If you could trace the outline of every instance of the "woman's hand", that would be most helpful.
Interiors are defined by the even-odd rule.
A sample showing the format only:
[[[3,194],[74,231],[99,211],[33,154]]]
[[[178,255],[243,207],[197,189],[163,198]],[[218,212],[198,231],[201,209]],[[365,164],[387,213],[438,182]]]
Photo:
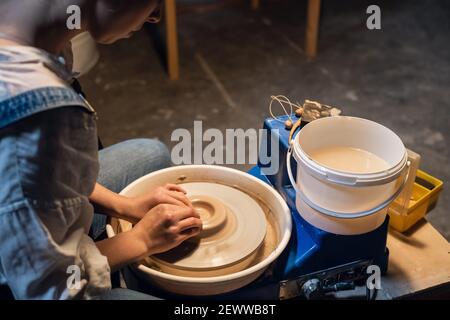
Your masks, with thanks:
[[[147,213],[149,211],[160,204],[167,204],[192,208],[192,204],[186,195],[186,191],[176,184],[166,184],[165,186],[159,187],[143,195],[136,197],[126,197],[113,192],[97,183],[93,192],[90,198],[91,202],[94,204],[96,213],[102,213],[112,217],[114,217],[126,220],[134,224],[140,221]]]
[[[191,202],[186,195],[186,191],[176,184],[167,184],[146,194],[136,197],[124,199],[126,208],[122,214],[125,218],[131,222],[136,223],[142,219],[149,211],[159,205],[164,204],[173,205],[175,206],[193,208]]]
[[[142,217],[132,219],[127,216],[127,220],[138,223],[129,231],[120,233],[114,237],[96,243],[101,253],[107,257],[112,270],[118,270],[128,264],[140,261],[147,256],[167,251],[177,246],[186,240],[199,234],[202,229],[202,222],[181,188],[175,185],[165,185],[167,186],[156,189],[154,193],[136,198],[117,198],[119,206],[116,208],[119,208],[126,203],[125,209],[129,210],[132,208],[134,214],[142,214]],[[146,208],[153,206],[148,212],[142,213]],[[125,219],[125,213],[120,213],[120,218]],[[106,203],[107,196],[102,201]],[[113,212],[120,212],[117,209]],[[97,192],[97,195],[102,193]]]
[[[199,234],[202,228],[202,222],[199,216],[192,207],[186,205],[182,206],[170,204],[158,204],[145,215],[135,226],[131,231],[139,242],[144,243],[147,249],[146,255],[150,255],[167,251],[177,246],[186,240]]]

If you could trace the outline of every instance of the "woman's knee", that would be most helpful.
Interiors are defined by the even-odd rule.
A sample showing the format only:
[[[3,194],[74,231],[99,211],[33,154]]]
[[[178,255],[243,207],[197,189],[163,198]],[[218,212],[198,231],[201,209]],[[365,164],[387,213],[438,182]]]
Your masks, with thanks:
[[[170,154],[167,146],[157,139],[132,139],[111,146],[99,152],[100,168],[98,182],[108,188],[116,192],[120,191],[130,183],[139,178],[151,172],[166,168],[171,166]]]
[[[170,153],[166,145],[157,139],[134,139],[127,141],[130,145],[133,150],[133,157],[137,157],[137,161],[141,163],[145,163],[147,167],[148,172],[150,172],[161,169],[171,166],[171,162]]]

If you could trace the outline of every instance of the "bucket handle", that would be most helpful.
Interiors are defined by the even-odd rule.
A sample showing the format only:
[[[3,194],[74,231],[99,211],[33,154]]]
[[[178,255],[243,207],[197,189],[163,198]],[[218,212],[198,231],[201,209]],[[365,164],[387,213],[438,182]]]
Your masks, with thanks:
[[[410,161],[407,162],[407,173],[402,184],[394,194],[382,203],[374,208],[369,210],[353,213],[335,212],[322,207],[314,203],[298,188],[295,180],[292,173],[291,166],[291,161],[293,149],[294,140],[291,140],[289,148],[287,152],[286,165],[288,176],[292,186],[296,192],[296,196],[300,196],[304,200],[307,205],[319,212],[326,215],[336,218],[351,219],[364,217],[372,214],[381,210],[385,208],[393,201],[399,196],[405,186],[408,179],[409,173]]]

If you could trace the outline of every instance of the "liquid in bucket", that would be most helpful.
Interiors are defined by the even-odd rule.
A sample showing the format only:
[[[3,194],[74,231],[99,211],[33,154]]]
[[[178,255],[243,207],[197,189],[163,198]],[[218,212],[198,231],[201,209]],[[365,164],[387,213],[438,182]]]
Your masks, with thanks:
[[[335,170],[352,173],[370,173],[383,171],[389,169],[389,164],[383,159],[368,151],[357,148],[338,146],[331,146],[329,147],[316,149],[311,151],[309,155],[315,161],[324,166]]]

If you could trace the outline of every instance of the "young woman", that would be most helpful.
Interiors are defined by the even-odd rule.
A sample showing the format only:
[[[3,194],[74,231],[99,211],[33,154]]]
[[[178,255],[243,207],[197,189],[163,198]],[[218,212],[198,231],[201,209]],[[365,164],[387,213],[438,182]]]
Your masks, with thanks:
[[[0,5],[0,285],[7,286],[16,299],[130,298],[149,298],[141,294],[122,290],[111,290],[110,273],[150,255],[171,249],[201,231],[201,221],[181,188],[175,185],[166,185],[137,198],[125,198],[116,193],[135,179],[152,171],[169,166],[170,162],[167,148],[158,141],[144,139],[127,141],[98,152],[96,114],[86,101],[71,88],[72,75],[69,65],[60,58],[71,38],[82,32],[88,31],[98,43],[107,44],[130,36],[147,22],[158,22],[161,2],[157,0],[1,0]],[[104,232],[106,216],[118,217],[134,222],[136,227],[111,239],[99,240],[100,235]],[[77,5],[81,10],[81,29],[69,30],[66,24],[68,6]]]

